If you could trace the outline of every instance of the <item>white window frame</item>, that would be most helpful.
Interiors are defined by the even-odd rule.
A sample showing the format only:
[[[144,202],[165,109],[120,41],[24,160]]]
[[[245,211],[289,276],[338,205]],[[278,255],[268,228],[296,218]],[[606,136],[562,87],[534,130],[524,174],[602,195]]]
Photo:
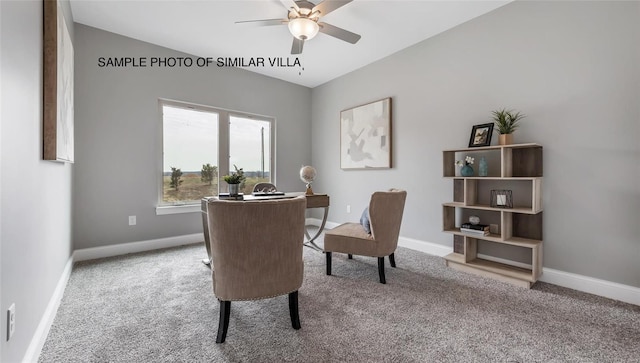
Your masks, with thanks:
[[[218,113],[218,133],[219,137],[218,142],[218,178],[219,192],[223,192],[227,191],[227,187],[222,178],[230,168],[230,120],[231,116],[253,119],[257,121],[265,121],[270,123],[270,135],[269,170],[271,182],[276,184],[275,160],[276,128],[276,119],[273,117],[226,109],[210,106],[161,98],[158,98],[158,110],[160,126],[158,127],[159,153],[157,154],[156,183],[157,190],[156,215],[161,215],[185,213],[195,213],[201,211],[200,201],[195,201],[180,203],[165,203],[162,201],[163,197],[163,187],[164,137],[163,133],[164,125],[163,106],[168,106],[214,113]]]

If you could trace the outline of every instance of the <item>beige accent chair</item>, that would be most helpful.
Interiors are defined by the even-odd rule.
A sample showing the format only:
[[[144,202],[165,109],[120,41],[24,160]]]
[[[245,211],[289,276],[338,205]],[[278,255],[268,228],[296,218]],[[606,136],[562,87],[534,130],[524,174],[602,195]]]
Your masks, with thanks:
[[[226,337],[229,321],[231,301],[252,300],[263,299],[288,294],[291,322],[294,329],[301,329],[298,311],[298,292],[303,280],[303,264],[302,253],[305,225],[306,197],[300,196],[295,198],[268,200],[240,201],[211,199],[207,201],[208,223],[212,261],[213,292],[220,302],[220,317],[216,343],[223,343]]]
[[[378,257],[378,267],[380,283],[385,284],[384,257],[389,256],[391,266],[396,267],[394,253],[397,247],[406,196],[405,190],[392,189],[386,192],[376,192],[371,195],[369,207],[371,234],[368,234],[360,223],[346,223],[325,232],[324,243],[324,249],[326,256],[326,274],[331,276],[331,264],[332,252],[347,253],[350,260],[355,255]]]

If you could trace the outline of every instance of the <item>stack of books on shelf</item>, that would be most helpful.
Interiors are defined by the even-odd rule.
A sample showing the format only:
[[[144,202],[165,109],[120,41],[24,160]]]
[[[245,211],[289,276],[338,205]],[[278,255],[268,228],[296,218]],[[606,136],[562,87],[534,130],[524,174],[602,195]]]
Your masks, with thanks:
[[[462,223],[460,230],[463,233],[471,235],[484,236],[488,236],[490,233],[490,229],[489,225],[481,224]]]

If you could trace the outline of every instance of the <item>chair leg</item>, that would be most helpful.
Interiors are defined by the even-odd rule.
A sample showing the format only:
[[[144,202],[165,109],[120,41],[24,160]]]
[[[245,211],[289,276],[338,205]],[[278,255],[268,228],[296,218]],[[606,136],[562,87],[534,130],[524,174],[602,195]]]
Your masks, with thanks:
[[[293,328],[297,330],[301,328],[300,320],[299,320],[298,297],[298,291],[293,291],[295,292],[289,293],[289,306],[290,314],[292,325]]]
[[[331,252],[325,252],[326,258],[326,275],[331,275],[331,261],[332,257]]]
[[[393,253],[389,255],[389,258],[391,267],[395,268],[396,266],[394,255],[394,253]]]
[[[385,284],[386,284],[385,274],[384,269],[384,257],[378,257],[378,267],[379,273],[380,283]]]
[[[224,301],[220,300],[220,309],[219,324],[217,336],[216,343],[224,343],[226,336],[228,328],[229,323],[230,311],[231,301]]]
[[[353,255],[352,254],[348,254],[348,259],[353,259]]]

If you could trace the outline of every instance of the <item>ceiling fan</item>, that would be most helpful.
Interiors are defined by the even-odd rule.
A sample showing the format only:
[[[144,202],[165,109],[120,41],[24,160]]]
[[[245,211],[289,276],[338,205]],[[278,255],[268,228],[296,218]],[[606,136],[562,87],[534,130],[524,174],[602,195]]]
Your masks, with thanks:
[[[354,0],[346,0],[342,1],[334,0],[324,0],[317,5],[305,0],[280,0],[288,11],[288,15],[287,19],[272,19],[241,21],[236,22],[236,24],[246,24],[250,23],[255,25],[264,26],[279,25],[288,24],[289,29],[293,36],[293,42],[291,50],[291,54],[301,54],[303,49],[304,42],[313,38],[320,32],[334,37],[349,43],[356,44],[362,36],[346,30],[320,21],[320,18],[341,7],[349,3]]]

